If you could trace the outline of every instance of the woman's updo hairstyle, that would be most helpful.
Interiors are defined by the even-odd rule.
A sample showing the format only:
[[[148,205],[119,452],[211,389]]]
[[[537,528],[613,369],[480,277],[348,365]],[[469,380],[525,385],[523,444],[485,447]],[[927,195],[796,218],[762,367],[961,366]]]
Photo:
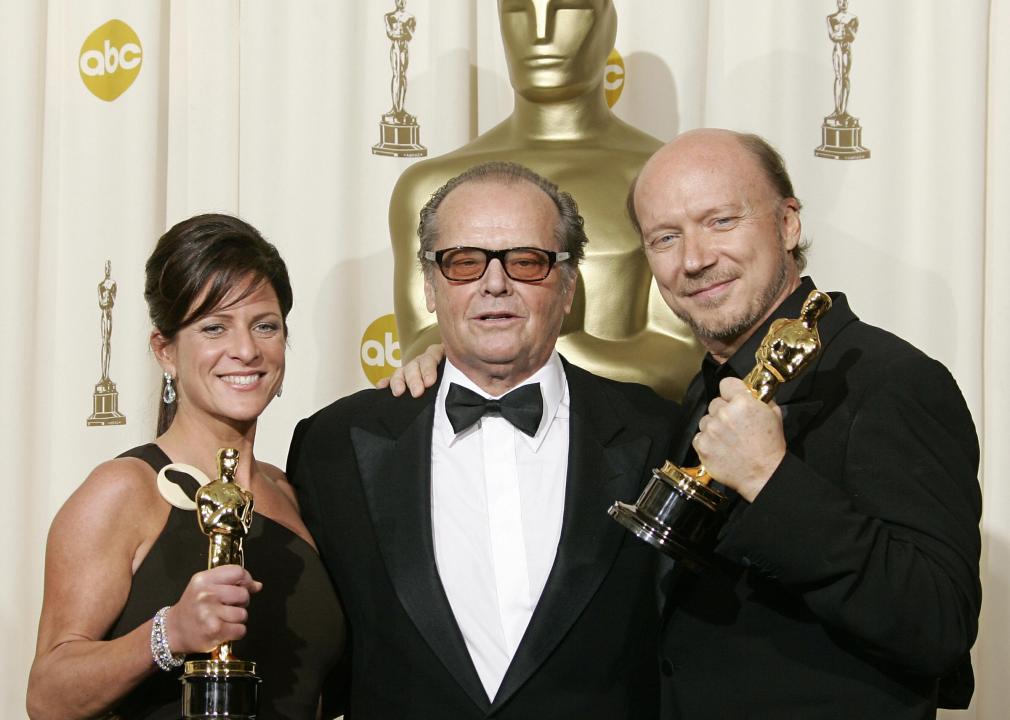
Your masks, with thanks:
[[[181,221],[168,230],[159,240],[146,265],[145,297],[153,325],[166,340],[171,341],[181,329],[219,307],[226,295],[250,275],[258,281],[249,284],[233,302],[238,302],[252,293],[264,282],[269,283],[277,295],[287,337],[286,318],[292,306],[293,298],[287,269],[275,246],[265,240],[254,227],[235,217],[222,214],[203,214]],[[178,404],[160,404],[157,434],[162,435],[171,424]]]

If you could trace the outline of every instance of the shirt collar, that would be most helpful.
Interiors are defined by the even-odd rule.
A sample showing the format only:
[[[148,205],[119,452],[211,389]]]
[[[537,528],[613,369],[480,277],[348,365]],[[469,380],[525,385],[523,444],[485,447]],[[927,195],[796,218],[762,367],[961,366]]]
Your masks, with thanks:
[[[551,424],[555,418],[565,419],[569,417],[569,396],[567,382],[562,361],[556,349],[547,361],[538,371],[522,382],[497,396],[489,395],[447,359],[436,398],[436,410],[434,422],[434,432],[439,434],[444,445],[451,447],[457,440],[477,431],[480,426],[480,422],[462,431],[458,435],[454,433],[445,410],[445,400],[451,383],[455,383],[473,391],[485,398],[497,398],[518,387],[534,383],[540,383],[543,402],[543,413],[540,424],[534,436],[530,437],[521,432],[515,431],[530,447],[536,453],[546,437]]]

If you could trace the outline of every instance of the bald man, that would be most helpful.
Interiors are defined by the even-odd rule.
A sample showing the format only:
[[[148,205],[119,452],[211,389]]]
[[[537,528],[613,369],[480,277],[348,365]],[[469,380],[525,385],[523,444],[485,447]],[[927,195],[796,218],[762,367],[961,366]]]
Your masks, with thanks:
[[[708,351],[684,399],[687,430],[673,443],[673,461],[684,466],[702,463],[732,497],[733,508],[716,546],[716,567],[696,575],[672,568],[660,582],[666,597],[661,664],[664,718],[933,718],[938,706],[966,707],[973,688],[968,653],[975,639],[980,606],[978,444],[973,422],[958,387],[945,367],[894,335],[859,321],[842,293],[832,293],[833,307],[819,322],[822,353],[798,379],[781,387],[773,403],[756,401],[740,379],[753,367],[755,351],[774,319],[796,317],[814,282],[801,275],[805,262],[798,200],[780,155],[761,137],[702,129],[680,136],[649,159],[629,194],[628,207],[663,298]]]

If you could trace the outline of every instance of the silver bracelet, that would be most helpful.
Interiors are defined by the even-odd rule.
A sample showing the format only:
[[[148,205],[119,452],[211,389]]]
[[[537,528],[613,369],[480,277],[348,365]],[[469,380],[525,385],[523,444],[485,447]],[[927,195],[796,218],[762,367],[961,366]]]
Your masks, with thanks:
[[[150,647],[154,663],[163,671],[170,671],[181,666],[184,661],[184,656],[174,655],[171,651],[165,629],[165,615],[170,606],[165,606],[154,615],[150,640]]]

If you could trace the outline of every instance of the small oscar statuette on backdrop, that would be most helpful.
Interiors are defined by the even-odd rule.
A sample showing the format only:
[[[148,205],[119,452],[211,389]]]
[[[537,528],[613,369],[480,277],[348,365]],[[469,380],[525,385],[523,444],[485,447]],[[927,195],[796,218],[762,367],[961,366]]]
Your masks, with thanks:
[[[112,311],[115,303],[117,288],[116,282],[111,279],[111,260],[105,262],[105,278],[98,284],[99,305],[101,312],[101,334],[102,338],[101,359],[101,378],[94,388],[93,401],[93,411],[86,421],[87,426],[124,425],[127,419],[118,409],[118,393],[115,383],[109,378],[109,368],[111,356],[111,339],[113,323]]]
[[[616,501],[609,510],[609,514],[638,537],[693,570],[698,571],[708,564],[718,531],[725,519],[728,497],[710,484],[713,479],[702,466],[683,469],[666,460],[662,468],[655,469],[650,480],[634,505]],[[799,319],[782,318],[773,322],[755,355],[757,363],[743,382],[757,399],[767,403],[780,385],[796,377],[818,355],[821,345],[816,321],[831,307],[831,298],[825,293],[814,289],[804,302]]]
[[[223,719],[232,720],[253,720],[257,715],[259,677],[255,675],[256,662],[236,658],[232,653],[231,643],[225,643],[213,649],[209,659],[186,661],[181,681],[183,685],[183,720]],[[198,489],[195,498],[199,528],[209,538],[208,569],[228,564],[244,565],[243,542],[251,524],[254,503],[252,494],[238,485],[234,478],[240,453],[234,448],[221,448],[217,455],[218,478]]]
[[[832,59],[835,76],[834,87],[834,112],[825,118],[822,127],[822,144],[815,149],[815,156],[833,159],[852,160],[870,158],[870,151],[861,145],[861,128],[858,119],[847,112],[850,87],[850,73],[852,61],[852,45],[859,27],[858,18],[848,11],[848,0],[837,0],[838,11],[827,18],[829,36],[834,45]]]
[[[405,111],[404,104],[407,87],[406,73],[409,60],[409,42],[412,38],[416,27],[416,21],[413,15],[405,11],[405,0],[395,0],[396,9],[384,15],[387,37],[391,40],[390,57],[392,76],[390,88],[392,103],[392,109],[383,115],[380,121],[380,142],[372,147],[372,153],[378,155],[402,157],[423,157],[427,155],[427,149],[418,142],[420,129],[415,117]]]

